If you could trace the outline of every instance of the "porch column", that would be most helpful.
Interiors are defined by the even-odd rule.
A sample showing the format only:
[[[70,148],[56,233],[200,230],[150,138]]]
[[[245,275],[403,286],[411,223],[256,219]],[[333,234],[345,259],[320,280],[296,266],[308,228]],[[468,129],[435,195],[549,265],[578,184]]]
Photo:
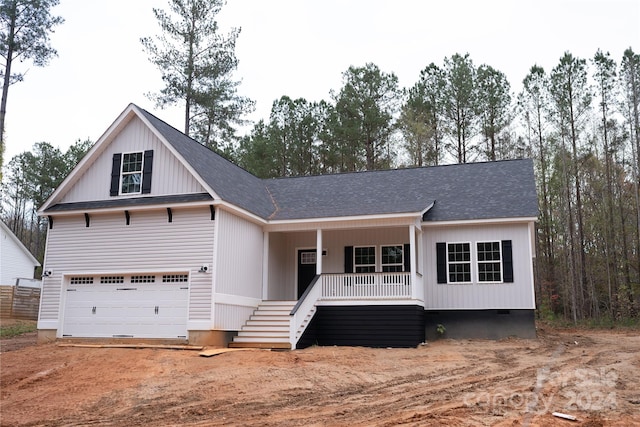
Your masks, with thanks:
[[[322,229],[318,229],[317,232],[317,236],[316,241],[317,239],[316,248],[316,275],[320,275],[322,272],[322,251],[323,243],[322,239],[323,237],[322,233]]]
[[[269,270],[268,268],[269,264],[269,258],[270,232],[266,231],[263,236],[263,261],[262,293],[262,300],[268,300]]]
[[[411,298],[417,298],[418,294],[417,266],[416,261],[416,249],[415,226],[410,224],[409,228],[410,260],[410,267],[411,289]]]

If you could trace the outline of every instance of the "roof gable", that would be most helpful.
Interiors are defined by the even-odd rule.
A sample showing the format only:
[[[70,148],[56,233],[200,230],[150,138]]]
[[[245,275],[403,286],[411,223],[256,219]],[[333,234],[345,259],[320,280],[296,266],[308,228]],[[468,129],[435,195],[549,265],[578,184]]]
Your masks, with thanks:
[[[180,155],[148,121],[137,106],[130,104],[119,116],[99,139],[48,199],[39,210],[40,214],[59,204],[70,206],[75,203],[122,200],[134,197],[126,195],[110,196],[110,188],[114,154],[119,153],[150,151],[155,152],[154,167],[156,171],[170,168],[171,174],[154,173],[152,178],[151,193],[143,195],[150,198],[174,194],[197,193],[208,193],[213,197],[217,197],[207,184]]]

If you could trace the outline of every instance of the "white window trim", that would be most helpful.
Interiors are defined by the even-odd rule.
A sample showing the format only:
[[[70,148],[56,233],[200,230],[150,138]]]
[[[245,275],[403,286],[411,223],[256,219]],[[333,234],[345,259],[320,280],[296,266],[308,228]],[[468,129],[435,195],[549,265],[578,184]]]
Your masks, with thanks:
[[[474,246],[475,254],[472,250],[472,259],[476,258],[475,259],[476,271],[476,279],[478,284],[500,284],[504,283],[504,266],[502,248],[502,242],[499,240],[489,240],[485,241],[476,241]],[[477,249],[477,245],[483,243],[498,243],[498,247],[500,256],[499,264],[500,262],[500,273],[501,281],[480,281],[480,270],[479,265],[482,263],[486,264],[491,263],[495,263],[495,260],[489,261],[480,261],[478,256]]]
[[[361,245],[359,246],[354,246],[353,255],[353,270],[355,274],[367,274],[365,273],[356,273],[357,267],[367,267],[374,266],[374,272],[380,271],[378,269],[378,263],[379,259],[378,252],[378,246],[374,245]],[[356,248],[374,248],[374,264],[356,264]]]
[[[379,245],[380,261],[380,267],[379,271],[383,271],[384,266],[399,266],[403,269],[400,271],[404,272],[404,260],[405,262],[404,244],[399,243],[401,244],[383,244]],[[402,259],[401,263],[385,264],[383,262],[383,247],[400,247],[401,249]]]
[[[122,152],[121,157],[120,165],[119,186],[119,195],[127,196],[130,195],[138,195],[142,194],[142,187],[144,176],[144,164],[145,158],[144,151],[130,151],[128,152]],[[139,152],[142,156],[141,167],[140,172],[128,172],[125,174],[130,175],[138,173],[140,174],[140,191],[136,192],[123,193],[122,189],[123,179],[125,173],[123,172],[124,162],[125,155],[132,154],[138,154]]]
[[[470,285],[474,284],[474,247],[473,242],[469,241],[456,241],[454,242],[446,242],[446,266],[447,280],[447,284],[462,285]],[[465,264],[470,263],[470,281],[456,282],[450,282],[449,264]],[[470,260],[461,262],[449,262],[449,245],[454,245],[456,244],[468,244],[470,253]]]

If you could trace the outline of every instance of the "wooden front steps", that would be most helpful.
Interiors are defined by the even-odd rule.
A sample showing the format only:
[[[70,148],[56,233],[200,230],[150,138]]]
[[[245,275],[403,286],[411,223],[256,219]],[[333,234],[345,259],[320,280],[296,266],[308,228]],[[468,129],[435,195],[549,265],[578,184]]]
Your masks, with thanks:
[[[253,314],[241,329],[238,334],[229,345],[230,348],[258,348],[287,349],[291,348],[289,337],[290,325],[290,313],[297,301],[263,301],[256,309]]]

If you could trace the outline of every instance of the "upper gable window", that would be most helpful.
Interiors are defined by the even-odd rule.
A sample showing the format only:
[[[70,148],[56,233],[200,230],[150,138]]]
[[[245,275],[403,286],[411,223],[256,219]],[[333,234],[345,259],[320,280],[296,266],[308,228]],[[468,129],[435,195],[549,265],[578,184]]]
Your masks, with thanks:
[[[143,152],[137,152],[135,153],[127,153],[123,154],[122,162],[121,185],[120,194],[137,194],[141,193],[142,183],[143,159]]]
[[[143,152],[117,153],[113,154],[113,162],[112,166],[110,196],[126,195],[147,194],[151,193],[151,185],[153,158],[153,150],[148,150]]]

